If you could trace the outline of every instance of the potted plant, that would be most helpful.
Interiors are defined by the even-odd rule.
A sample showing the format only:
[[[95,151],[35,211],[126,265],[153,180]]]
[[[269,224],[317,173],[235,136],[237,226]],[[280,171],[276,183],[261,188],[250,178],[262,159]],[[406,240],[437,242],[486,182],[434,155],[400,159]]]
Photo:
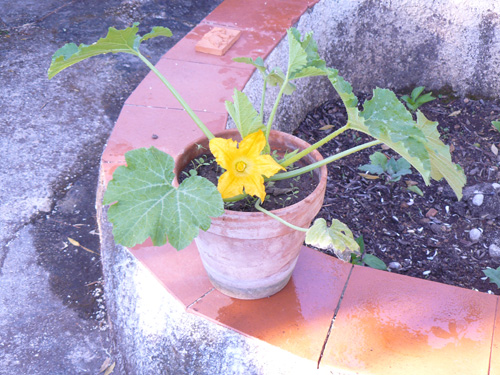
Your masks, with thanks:
[[[304,240],[307,244],[333,250],[339,258],[348,261],[359,253],[359,247],[346,225],[335,219],[329,227],[324,219],[317,219],[309,226],[321,207],[326,187],[326,165],[360,150],[383,143],[397,152],[418,170],[427,184],[433,179],[445,178],[460,200],[466,177],[461,168],[452,162],[449,147],[440,141],[436,122],[431,122],[419,111],[414,119],[391,90],[376,88],[372,98],[360,107],[350,84],[341,77],[336,69],[329,68],[319,56],[311,33],[302,37],[296,29],[288,29],[289,58],[286,74],[278,68],[268,70],[262,59],[238,58],[239,62],[253,65],[263,76],[262,105],[258,113],[245,94],[235,89],[232,102],[226,101],[226,108],[238,128],[213,135],[167,80],[138,50],[142,42],[157,36],[171,36],[170,29],[155,26],[150,33],[139,36],[137,22],[132,27],[122,30],[110,28],[106,37],[91,45],[67,44],[54,53],[48,74],[50,78],[71,65],[95,55],[122,52],[133,54],[142,60],[168,88],[204,134],[203,139],[193,141],[175,161],[171,156],[153,147],[129,151],[125,156],[127,165],[116,170],[104,196],[104,203],[109,205],[108,216],[114,227],[115,242],[131,247],[151,237],[153,244],[159,246],[168,242],[179,251],[195,240],[208,275],[216,288],[233,297],[245,299],[263,298],[281,290],[289,280]],[[310,76],[323,76],[330,81],[345,105],[349,117],[346,124],[313,145],[285,133],[271,130],[282,95],[291,95],[295,89],[293,81]],[[265,209],[279,181],[292,181],[310,175],[314,183],[311,194],[294,204],[273,210]],[[324,158],[316,151],[319,147],[347,130],[360,131],[372,136],[375,140]],[[269,118],[264,119],[263,105],[268,85],[280,87]],[[222,174],[211,181],[199,175],[197,167],[205,164],[218,165]],[[254,212],[234,211],[235,202],[252,203]],[[211,156],[216,162],[204,162]],[[196,167],[190,169],[190,163],[195,163]]]

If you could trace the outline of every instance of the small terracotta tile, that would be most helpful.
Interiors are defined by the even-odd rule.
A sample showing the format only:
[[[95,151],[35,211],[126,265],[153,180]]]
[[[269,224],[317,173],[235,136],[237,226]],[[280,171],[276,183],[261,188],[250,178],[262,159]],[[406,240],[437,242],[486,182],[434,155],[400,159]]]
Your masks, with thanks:
[[[288,285],[281,291],[275,295],[268,298],[250,301],[239,300],[228,297],[215,290],[204,297],[191,307],[193,311],[241,333],[262,340],[310,360],[317,361],[339,299],[352,266],[307,247],[303,247],[295,271]]]
[[[492,342],[491,361],[490,366],[490,370],[489,374],[492,375],[500,374],[500,314],[499,312],[500,302],[497,296],[497,305],[495,321],[495,327],[494,334]]]
[[[201,38],[195,46],[195,50],[199,52],[219,56],[223,56],[239,38],[241,34],[240,30],[217,27],[214,27]]]
[[[294,24],[307,9],[312,4],[308,1],[294,0],[296,1],[280,0],[271,1],[263,0],[255,0],[251,1],[237,0],[226,0],[214,10],[214,11],[205,18],[205,21],[212,23],[245,30],[251,30],[263,32],[284,32]]]
[[[249,65],[235,62],[232,59],[236,57],[250,57],[254,59],[258,57],[265,58],[274,48],[284,35],[284,33],[260,33],[253,31],[243,31],[239,39],[227,52],[224,56],[215,56],[197,52],[195,50],[195,46],[205,33],[209,32],[214,26],[206,23],[201,23],[189,33],[165,54],[163,58],[186,61],[244,69],[253,71],[253,67]]]
[[[237,69],[214,65],[202,64],[166,59],[160,59],[156,67],[180,94],[190,107],[195,111],[226,113],[224,102],[232,97],[234,88],[242,89],[252,74],[249,70]],[[154,73],[150,72],[126,101],[126,104],[178,109],[182,108],[176,99]]]
[[[496,297],[478,292],[361,267],[355,267],[350,279],[330,336],[321,365],[345,369],[358,373],[377,375],[419,375],[423,374],[444,375],[488,375],[489,358],[495,315]]]
[[[131,250],[132,254],[145,266],[149,269],[158,280],[162,283],[172,296],[176,297],[180,302],[187,306],[206,293],[213,288],[208,278],[204,269],[195,244],[193,243],[187,247],[179,251],[168,244],[164,246],[158,247],[153,246],[149,238],[144,244],[138,245]]]
[[[189,143],[203,136],[201,131],[185,111],[176,109],[168,109],[129,105],[125,105],[122,110],[103,154],[102,161],[107,162],[124,161],[124,153],[136,148],[153,146],[168,153],[173,157]],[[225,129],[227,115],[222,113],[196,112],[200,119],[213,133]]]

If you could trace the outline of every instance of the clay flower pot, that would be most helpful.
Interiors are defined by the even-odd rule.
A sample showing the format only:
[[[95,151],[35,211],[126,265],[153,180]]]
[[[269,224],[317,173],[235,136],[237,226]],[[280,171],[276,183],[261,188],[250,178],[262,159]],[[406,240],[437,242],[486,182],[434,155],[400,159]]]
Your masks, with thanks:
[[[222,216],[212,219],[212,224],[207,232],[201,231],[195,240],[204,266],[213,285],[220,291],[229,296],[241,299],[256,299],[271,296],[286,286],[294,269],[306,234],[290,228],[261,212],[242,212],[227,210]],[[293,205],[272,211],[276,215],[297,226],[308,228],[322,206],[326,187],[327,170],[325,166],[314,171],[319,183],[315,190],[303,200]],[[272,130],[269,139],[272,150],[301,150],[310,146],[306,142],[289,134]],[[208,149],[208,140],[204,138],[197,141],[186,148],[176,161],[176,176],[192,160]],[[229,129],[215,136],[240,141],[241,137],[236,129]],[[304,157],[303,161],[309,164],[323,159],[319,152],[315,151]],[[196,145],[203,145],[204,150]]]

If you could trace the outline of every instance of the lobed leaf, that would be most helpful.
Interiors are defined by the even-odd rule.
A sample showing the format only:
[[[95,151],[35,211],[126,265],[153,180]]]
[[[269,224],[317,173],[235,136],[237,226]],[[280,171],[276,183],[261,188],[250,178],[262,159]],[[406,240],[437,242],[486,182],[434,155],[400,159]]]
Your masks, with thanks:
[[[453,163],[451,159],[450,148],[439,139],[440,135],[437,129],[438,123],[428,120],[422,112],[418,111],[417,114],[417,121],[416,125],[424,134],[427,140],[425,146],[430,157],[431,167],[431,177],[436,180],[440,180],[444,177],[456,195],[458,199],[462,199],[462,190],[466,182],[466,177],[462,168],[458,165]]]
[[[363,110],[354,120],[349,119],[351,128],[361,131],[381,141],[404,157],[412,165],[417,169],[424,179],[427,185],[429,183],[431,168],[430,158],[425,145],[427,141],[424,134],[415,124],[411,115],[397,98],[393,92],[389,90],[376,88],[374,92],[373,98],[365,103]]]
[[[496,284],[500,289],[500,267],[496,268],[498,269],[494,269],[488,268],[483,270],[483,273],[489,278],[489,282]]]
[[[234,88],[233,102],[227,101],[225,102],[226,108],[229,114],[234,121],[243,139],[246,136],[259,130],[265,131],[265,125],[261,123],[259,115],[246,95],[242,92]]]
[[[88,58],[102,54],[123,52],[139,56],[139,46],[142,41],[159,36],[171,36],[172,34],[169,29],[162,27],[154,27],[152,31],[141,38],[137,33],[139,23],[135,22],[133,26],[122,30],[118,30],[112,27],[109,28],[106,37],[100,39],[96,42],[90,45],[81,44],[78,46],[74,43],[66,44],[54,53],[48,72],[49,80],[61,71],[72,65]]]
[[[289,52],[288,75],[290,80],[295,79],[313,76],[322,76],[328,74],[325,61],[320,58],[317,50],[317,46],[312,36],[312,33],[307,33],[302,40],[300,32],[295,28],[292,28],[287,31],[289,46]]]
[[[206,179],[198,176],[192,176],[183,181],[177,189],[172,185],[174,164],[173,157],[151,146],[148,150],[143,148],[130,151],[125,154],[127,166],[121,166],[115,171],[104,196],[104,204],[111,204],[108,213],[109,220],[113,223],[113,232],[116,242],[128,247],[144,242],[150,236],[155,247],[165,244],[168,240],[172,246],[179,250],[187,246],[197,236],[199,229],[207,230],[211,223],[210,217],[217,217],[224,213],[222,198],[214,185]]]
[[[351,258],[351,254],[360,254],[360,246],[353,237],[353,235],[349,228],[343,223],[336,219],[332,220],[332,225],[328,227],[325,220],[321,218],[317,218],[307,232],[305,240],[306,244],[325,249],[332,250],[338,258],[348,262]]]

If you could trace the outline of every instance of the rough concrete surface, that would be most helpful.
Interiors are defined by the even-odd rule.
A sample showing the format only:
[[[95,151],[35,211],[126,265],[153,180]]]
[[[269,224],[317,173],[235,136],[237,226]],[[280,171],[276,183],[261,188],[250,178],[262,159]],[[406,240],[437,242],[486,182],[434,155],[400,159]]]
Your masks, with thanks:
[[[254,338],[250,338],[191,313],[186,312],[185,306],[175,299],[153,275],[124,247],[114,243],[111,225],[107,222],[105,209],[103,208],[101,221],[104,272],[107,277],[108,310],[113,319],[113,330],[118,350],[122,357],[120,374],[146,375],[155,374],[175,375],[180,374],[207,375],[303,375],[310,374],[319,375],[334,374],[330,368],[317,369],[316,363]],[[348,375],[338,370],[335,375]]]
[[[327,66],[339,69],[339,74],[352,84],[354,92],[370,92],[377,87],[409,91],[416,86],[424,86],[428,89],[452,92],[459,96],[469,96],[481,98],[497,98],[500,94],[500,2],[489,0],[433,0],[383,0],[379,1],[365,0],[350,1],[338,0],[321,0],[301,17],[296,26],[303,35],[311,31],[317,43],[320,56],[326,60]],[[298,88],[291,97],[285,96],[276,116],[276,128],[288,130],[295,128],[310,110],[334,94],[328,79],[323,77],[296,81]],[[288,56],[288,42],[284,38],[265,61],[269,67],[280,66],[285,72]],[[256,71],[244,90],[256,107],[260,106],[262,81],[260,74]],[[270,113],[276,96],[270,93],[266,96],[266,113]]]
[[[119,360],[109,337],[104,299],[98,235],[95,218],[95,197],[99,161],[104,145],[125,100],[149,70],[131,56],[119,55],[100,56],[74,66],[49,81],[46,77],[52,54],[66,42],[91,43],[106,35],[108,26],[124,28],[139,20],[141,33],[147,32],[155,25],[170,27],[174,34],[173,38],[160,38],[144,43],[143,51],[154,62],[210,12],[221,1],[183,0],[110,0],[102,1],[80,0],[0,0],[0,171],[0,374],[97,374],[104,362],[108,367]],[[75,239],[81,246],[72,245],[67,238]],[[116,363],[114,374],[119,373],[120,363]]]

